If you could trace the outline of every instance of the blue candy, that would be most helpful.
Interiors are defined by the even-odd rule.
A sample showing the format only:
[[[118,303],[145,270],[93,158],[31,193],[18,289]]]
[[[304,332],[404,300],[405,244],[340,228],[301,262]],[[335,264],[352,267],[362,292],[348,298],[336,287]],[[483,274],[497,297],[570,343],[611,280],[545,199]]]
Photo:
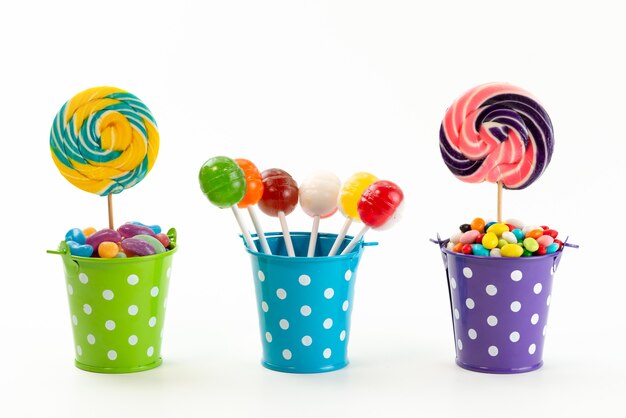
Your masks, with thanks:
[[[478,256],[486,256],[486,257],[490,256],[490,251],[486,249],[483,245],[479,244],[472,244],[472,254]]]
[[[490,222],[486,224],[484,228],[485,233],[489,228],[491,226],[497,223],[495,222]]]
[[[546,249],[546,254],[550,254],[554,253],[558,250],[559,246],[559,244],[558,243],[554,243],[552,244],[547,246]]]
[[[149,228],[153,231],[155,235],[161,233],[161,227],[158,225],[146,225],[142,223],[136,221],[130,222],[130,223],[137,225],[144,226]]]
[[[67,242],[72,241],[78,244],[83,245],[85,244],[86,240],[86,238],[82,230],[78,228],[73,228],[66,233],[65,237],[65,241]]]
[[[84,257],[89,257],[93,254],[94,248],[90,245],[82,245],[74,241],[66,241],[69,248],[71,255],[75,256]]]
[[[525,240],[525,235],[523,231],[520,229],[515,229],[511,232],[516,236],[518,242],[523,242],[524,238]]]

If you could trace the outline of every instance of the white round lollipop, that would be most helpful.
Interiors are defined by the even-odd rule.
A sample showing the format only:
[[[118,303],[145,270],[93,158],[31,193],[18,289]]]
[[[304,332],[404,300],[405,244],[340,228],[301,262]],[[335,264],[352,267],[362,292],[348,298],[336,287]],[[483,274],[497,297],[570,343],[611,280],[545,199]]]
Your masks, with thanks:
[[[315,252],[320,219],[328,217],[334,214],[337,210],[337,199],[341,185],[341,181],[334,173],[326,171],[319,171],[309,177],[300,184],[299,195],[300,204],[305,213],[313,218],[313,225],[307,255],[309,257],[313,257]]]

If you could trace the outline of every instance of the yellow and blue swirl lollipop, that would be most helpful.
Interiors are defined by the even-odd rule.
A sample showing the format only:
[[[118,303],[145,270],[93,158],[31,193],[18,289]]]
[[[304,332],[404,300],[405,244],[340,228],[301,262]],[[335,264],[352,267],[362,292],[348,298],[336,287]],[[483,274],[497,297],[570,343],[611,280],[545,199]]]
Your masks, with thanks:
[[[63,176],[75,186],[85,191],[103,196],[119,193],[139,183],[153,167],[159,148],[159,136],[156,123],[149,109],[140,99],[128,92],[114,87],[94,87],[79,93],[62,106],[55,118],[50,132],[50,144],[53,161]]]

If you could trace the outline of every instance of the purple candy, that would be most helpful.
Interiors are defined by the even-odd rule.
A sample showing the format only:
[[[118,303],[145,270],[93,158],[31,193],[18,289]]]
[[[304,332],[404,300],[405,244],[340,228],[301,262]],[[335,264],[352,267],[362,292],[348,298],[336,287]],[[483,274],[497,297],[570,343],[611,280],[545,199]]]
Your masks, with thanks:
[[[156,253],[155,249],[147,242],[140,239],[132,238],[125,238],[121,243],[122,248],[127,252],[139,256],[145,256],[152,255]]]
[[[129,223],[127,223],[120,226],[117,230],[122,237],[127,238],[131,238],[137,235],[149,235],[154,237],[155,235],[154,231],[150,228],[146,226]]]
[[[110,229],[103,229],[96,232],[86,238],[86,245],[90,245],[96,252],[99,245],[103,242],[112,242],[117,243],[121,241],[121,236],[117,231]]]

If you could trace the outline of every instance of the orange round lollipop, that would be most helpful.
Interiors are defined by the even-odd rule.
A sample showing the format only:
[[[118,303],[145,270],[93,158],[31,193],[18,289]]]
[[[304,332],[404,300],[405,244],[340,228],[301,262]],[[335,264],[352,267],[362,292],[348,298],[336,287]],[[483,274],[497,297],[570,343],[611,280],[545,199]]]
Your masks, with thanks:
[[[246,159],[239,158],[234,160],[244,172],[246,183],[246,193],[242,200],[238,203],[238,207],[244,209],[245,207],[248,211],[260,242],[263,250],[266,254],[272,254],[255,211],[254,207],[261,199],[263,195],[264,187],[261,174],[255,164]]]
[[[261,175],[257,167],[250,161],[246,159],[239,158],[235,160],[239,166],[244,172],[246,183],[246,193],[243,199],[238,203],[238,207],[242,209],[247,208],[252,205],[256,205],[261,198],[262,197],[264,188]]]

